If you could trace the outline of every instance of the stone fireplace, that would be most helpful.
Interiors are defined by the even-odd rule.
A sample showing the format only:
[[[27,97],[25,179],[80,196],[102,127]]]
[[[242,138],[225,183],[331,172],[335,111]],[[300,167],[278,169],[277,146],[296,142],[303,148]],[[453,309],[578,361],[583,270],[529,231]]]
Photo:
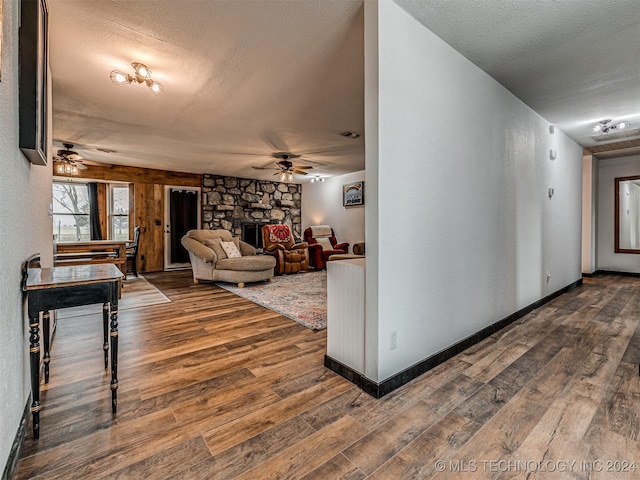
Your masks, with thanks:
[[[296,239],[301,239],[301,185],[297,184],[204,174],[203,179],[202,229],[225,229],[258,248],[262,246],[261,227],[266,224],[280,223],[289,225]]]

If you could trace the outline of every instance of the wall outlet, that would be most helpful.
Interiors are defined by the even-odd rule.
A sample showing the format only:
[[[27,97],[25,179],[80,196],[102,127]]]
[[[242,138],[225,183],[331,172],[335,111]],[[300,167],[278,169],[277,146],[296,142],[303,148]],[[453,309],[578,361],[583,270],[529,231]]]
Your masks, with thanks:
[[[390,350],[395,350],[397,346],[397,333],[398,332],[394,331],[390,333]]]

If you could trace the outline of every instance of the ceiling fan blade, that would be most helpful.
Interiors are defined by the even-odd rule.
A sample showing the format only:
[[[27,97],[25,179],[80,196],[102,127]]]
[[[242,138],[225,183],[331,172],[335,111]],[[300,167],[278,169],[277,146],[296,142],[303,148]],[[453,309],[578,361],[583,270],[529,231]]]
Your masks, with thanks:
[[[294,168],[301,169],[312,169],[315,167],[311,166],[297,166]]]
[[[270,160],[270,161],[260,166],[254,166],[251,168],[258,169],[263,169],[274,168],[278,168],[270,165],[272,165],[277,162],[274,160]]]
[[[311,160],[306,157],[302,157],[299,159],[305,162],[310,163],[312,163],[321,166],[328,166],[328,164],[321,162],[313,160]]]
[[[297,169],[299,168],[294,168],[293,171],[293,173],[303,175],[308,175],[308,172],[301,170]]]
[[[74,162],[76,167],[80,170],[85,170],[88,168],[83,163],[79,162]]]
[[[91,166],[101,166],[99,167],[111,166],[111,165],[105,162],[100,162],[91,160],[83,159],[80,163]]]
[[[288,148],[285,141],[276,132],[272,131],[265,131],[262,135],[263,141],[272,148],[276,151],[287,150]]]

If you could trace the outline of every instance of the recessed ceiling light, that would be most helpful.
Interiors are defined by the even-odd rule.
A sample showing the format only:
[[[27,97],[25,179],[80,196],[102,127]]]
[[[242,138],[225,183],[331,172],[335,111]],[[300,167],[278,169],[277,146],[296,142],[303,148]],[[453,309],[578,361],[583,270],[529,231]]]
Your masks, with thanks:
[[[345,137],[355,139],[360,137],[360,135],[354,132],[346,131],[342,132],[339,134]]]

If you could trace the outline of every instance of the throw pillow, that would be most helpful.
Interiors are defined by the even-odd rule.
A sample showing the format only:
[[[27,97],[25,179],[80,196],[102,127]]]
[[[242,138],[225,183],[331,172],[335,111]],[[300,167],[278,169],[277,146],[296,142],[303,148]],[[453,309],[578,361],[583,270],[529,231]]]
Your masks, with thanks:
[[[273,243],[286,243],[290,242],[291,238],[291,233],[289,227],[286,225],[274,225],[268,227],[269,233],[269,241]]]
[[[322,247],[324,251],[331,250],[333,250],[333,247],[329,239],[330,238],[322,237],[318,237],[320,238],[316,238],[316,240]]]
[[[221,241],[218,237],[214,239],[209,239],[204,242],[206,246],[212,249],[215,253],[217,257],[217,260],[221,260],[227,258],[227,255],[221,245]]]
[[[228,242],[222,241],[220,243],[226,254],[228,258],[238,258],[242,256],[239,251],[234,242],[232,241]]]

